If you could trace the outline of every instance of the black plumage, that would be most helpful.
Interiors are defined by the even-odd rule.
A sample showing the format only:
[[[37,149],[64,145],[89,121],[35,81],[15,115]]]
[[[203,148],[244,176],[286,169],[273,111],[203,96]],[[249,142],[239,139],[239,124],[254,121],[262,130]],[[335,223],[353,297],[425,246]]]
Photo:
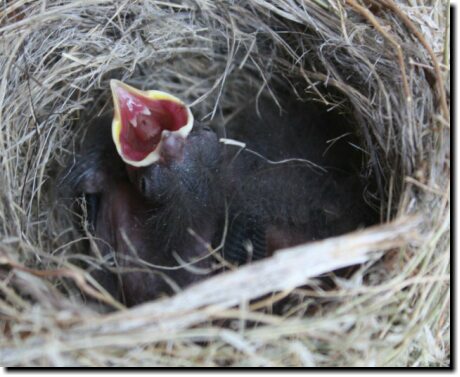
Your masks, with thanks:
[[[255,104],[248,105],[227,127],[227,137],[244,143],[245,147],[225,145],[225,167],[223,171],[232,218],[251,219],[249,229],[258,229],[245,243],[252,242],[260,246],[260,228],[265,232],[265,255],[270,255],[277,249],[345,233],[370,224],[376,220],[373,212],[364,201],[364,189],[366,182],[359,175],[361,152],[353,146],[354,139],[342,118],[326,111],[317,105],[293,100],[283,103],[283,113],[268,98],[259,103],[259,116],[255,111]],[[233,227],[230,221],[229,237],[239,237],[242,220],[235,220]],[[245,257],[235,257],[235,246],[228,254],[233,259],[240,261]],[[260,251],[255,258],[262,257]]]
[[[97,118],[88,128],[88,132],[82,143],[82,148],[64,175],[61,185],[67,195],[76,198],[86,197],[88,215],[98,248],[104,259],[109,260],[105,268],[94,271],[93,275],[110,293],[128,305],[133,305],[174,291],[206,276],[210,270],[212,259],[209,255],[211,239],[216,231],[218,198],[215,194],[219,192],[215,186],[219,182],[215,179],[219,165],[219,145],[216,135],[208,129],[197,126],[188,137],[178,155],[144,168],[136,168],[126,165],[117,153],[110,134],[111,118]],[[190,263],[194,266],[190,268],[180,266]],[[195,272],[201,270],[200,275]]]
[[[227,126],[225,137],[244,143],[246,147],[219,143],[217,134],[207,127],[197,124],[185,140],[172,137],[164,144],[161,160],[146,167],[136,168],[125,164],[117,153],[110,135],[111,118],[99,118],[91,125],[78,156],[67,172],[62,186],[69,188],[73,197],[85,196],[92,228],[102,255],[112,263],[112,268],[97,271],[93,274],[113,295],[132,305],[172,292],[175,287],[184,287],[209,275],[213,270],[214,258],[209,255],[210,249],[220,244],[222,236],[226,235],[222,254],[227,261],[237,265],[264,258],[278,249],[347,232],[374,222],[374,215],[363,199],[364,184],[356,169],[361,155],[344,137],[331,147],[329,141],[345,134],[341,118],[330,114],[314,105],[292,100],[284,104],[284,115],[266,98],[259,105],[261,118],[256,115],[254,104],[250,105]],[[192,268],[180,267],[180,263],[191,264]]]

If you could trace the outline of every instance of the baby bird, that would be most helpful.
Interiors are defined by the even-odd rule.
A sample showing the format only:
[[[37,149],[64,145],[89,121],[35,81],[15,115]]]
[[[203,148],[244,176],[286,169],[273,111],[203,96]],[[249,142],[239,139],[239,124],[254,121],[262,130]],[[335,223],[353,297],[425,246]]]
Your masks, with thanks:
[[[211,266],[210,245],[216,231],[218,208],[223,199],[219,197],[216,176],[219,168],[220,146],[216,135],[208,128],[198,125],[189,130],[186,138],[173,130],[163,130],[155,148],[153,158],[150,150],[142,144],[156,133],[146,128],[145,134],[138,130],[136,135],[124,134],[122,128],[118,141],[114,135],[114,123],[118,121],[116,115],[114,121],[108,117],[97,118],[89,127],[76,160],[68,169],[62,184],[69,189],[73,197],[85,196],[88,206],[88,215],[98,250],[111,267],[95,271],[94,276],[113,296],[130,306],[173,292],[209,275]],[[146,126],[142,122],[146,111],[140,109],[140,117],[132,114],[139,127]],[[126,93],[120,108],[131,99],[134,110],[136,105],[135,99],[126,98]],[[167,123],[173,118],[175,114],[162,113]],[[142,166],[142,158],[151,158],[147,166]],[[131,163],[130,158],[137,159],[134,167]],[[140,159],[136,153],[140,151],[144,154]],[[129,150],[133,144],[137,147]],[[174,104],[166,104],[172,108]]]
[[[269,256],[279,249],[344,233],[372,224],[376,219],[372,209],[363,201],[364,183],[357,172],[361,156],[359,151],[350,144],[352,137],[347,133],[343,119],[322,109],[315,104],[291,100],[282,102],[284,113],[280,113],[275,103],[266,98],[258,104],[260,116],[255,112],[255,104],[249,105],[227,125],[227,139],[224,153],[226,164],[223,172],[231,216],[227,240],[224,249],[225,258],[239,264]]]
[[[331,148],[329,142],[344,133],[340,120],[313,105],[292,100],[283,104],[284,114],[280,114],[268,99],[262,100],[259,106],[261,116],[256,115],[255,106],[250,105],[228,125],[226,137],[220,140],[215,131],[201,124],[195,124],[191,110],[177,98],[161,91],[141,91],[113,79],[111,84],[114,101],[114,117],[100,117],[90,125],[79,154],[63,180],[63,186],[68,187],[72,197],[85,196],[88,208],[88,215],[97,246],[108,267],[94,272],[94,277],[114,296],[130,306],[173,292],[214,273],[213,247],[217,247],[225,234],[222,256],[229,262],[238,265],[269,256],[278,249],[343,233],[371,223],[374,217],[362,198],[363,184],[354,169],[359,153],[347,143],[337,142]]]

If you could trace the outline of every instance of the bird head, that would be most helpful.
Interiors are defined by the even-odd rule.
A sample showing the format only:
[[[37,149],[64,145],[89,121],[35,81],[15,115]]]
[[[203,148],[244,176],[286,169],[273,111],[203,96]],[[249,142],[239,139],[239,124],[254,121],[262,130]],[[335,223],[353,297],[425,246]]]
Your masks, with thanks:
[[[190,109],[179,99],[165,92],[153,90],[142,91],[115,80],[110,80],[114,103],[114,116],[112,124],[112,136],[118,153],[126,164],[127,170],[131,181],[146,198],[160,201],[167,197],[187,197],[191,200],[197,197],[197,192],[201,192],[205,197],[208,190],[209,172],[216,168],[220,157],[220,150],[217,136],[210,128],[199,125],[193,126],[194,119]]]

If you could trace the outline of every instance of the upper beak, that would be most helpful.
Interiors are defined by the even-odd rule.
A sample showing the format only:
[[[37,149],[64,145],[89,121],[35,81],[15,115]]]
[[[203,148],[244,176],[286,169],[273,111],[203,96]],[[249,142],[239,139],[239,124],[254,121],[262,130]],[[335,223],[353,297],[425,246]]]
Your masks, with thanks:
[[[193,116],[190,110],[180,99],[165,92],[157,91],[142,91],[116,80],[111,80],[110,84],[114,103],[114,116],[112,124],[112,136],[118,152],[121,157],[126,163],[137,167],[149,165],[159,160],[164,130],[169,135],[174,134],[185,139],[193,127]]]

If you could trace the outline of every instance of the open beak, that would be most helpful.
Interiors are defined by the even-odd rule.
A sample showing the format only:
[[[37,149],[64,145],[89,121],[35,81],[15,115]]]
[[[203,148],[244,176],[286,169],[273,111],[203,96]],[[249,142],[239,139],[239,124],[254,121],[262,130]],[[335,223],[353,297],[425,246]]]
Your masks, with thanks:
[[[118,152],[121,157],[127,164],[138,167],[147,166],[160,160],[160,154],[164,133],[170,136],[171,134],[186,139],[193,126],[193,116],[189,108],[179,99],[165,92],[153,90],[147,91],[142,91],[116,80],[111,79],[110,83],[114,104],[114,116],[112,124],[112,136]]]

